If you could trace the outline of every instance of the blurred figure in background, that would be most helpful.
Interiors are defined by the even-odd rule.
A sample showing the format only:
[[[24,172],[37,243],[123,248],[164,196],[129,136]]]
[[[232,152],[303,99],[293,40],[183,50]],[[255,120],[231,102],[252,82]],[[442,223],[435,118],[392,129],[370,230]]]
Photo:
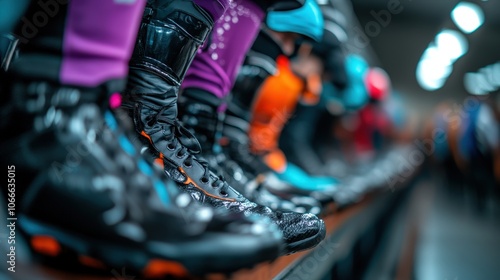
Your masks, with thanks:
[[[443,103],[436,108],[431,127],[427,128],[426,138],[431,137],[430,129],[445,133],[445,141],[436,141],[436,151],[433,157],[438,163],[444,165],[448,179],[455,186],[466,185],[469,194],[471,194],[477,207],[484,210],[493,206],[500,197],[498,170],[500,143],[498,109],[495,103],[495,95],[491,95],[487,99],[470,96],[467,100],[468,105],[457,110],[453,107],[451,102]]]

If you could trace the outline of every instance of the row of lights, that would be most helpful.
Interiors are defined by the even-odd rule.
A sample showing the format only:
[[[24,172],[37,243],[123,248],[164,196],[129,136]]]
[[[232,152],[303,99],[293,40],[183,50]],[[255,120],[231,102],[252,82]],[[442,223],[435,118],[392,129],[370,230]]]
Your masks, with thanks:
[[[436,35],[435,39],[427,48],[424,52],[417,66],[416,74],[417,80],[421,87],[429,91],[437,90],[443,86],[453,70],[453,64],[461,57],[467,53],[468,49],[468,42],[464,35],[457,31],[449,29],[445,29]],[[451,17],[453,21],[462,32],[466,34],[471,34],[481,26],[484,22],[484,14],[482,10],[478,5],[468,2],[461,2],[451,11]]]

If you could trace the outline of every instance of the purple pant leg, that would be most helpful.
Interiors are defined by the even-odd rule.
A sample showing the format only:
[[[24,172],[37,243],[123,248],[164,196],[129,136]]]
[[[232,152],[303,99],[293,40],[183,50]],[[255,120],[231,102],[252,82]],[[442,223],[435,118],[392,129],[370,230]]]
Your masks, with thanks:
[[[234,83],[237,72],[243,62],[245,55],[248,51],[256,37],[265,14],[259,7],[250,0],[236,0],[229,4],[229,8],[226,12],[215,25],[208,46],[199,51],[185,77],[182,88],[197,88],[205,90],[221,98],[226,97]]]
[[[106,0],[71,0],[68,5],[68,15],[63,44],[63,59],[61,68],[60,79],[62,83],[89,87],[98,85],[106,80],[126,78],[128,70],[128,62],[131,56],[144,6],[145,0],[126,1]]]

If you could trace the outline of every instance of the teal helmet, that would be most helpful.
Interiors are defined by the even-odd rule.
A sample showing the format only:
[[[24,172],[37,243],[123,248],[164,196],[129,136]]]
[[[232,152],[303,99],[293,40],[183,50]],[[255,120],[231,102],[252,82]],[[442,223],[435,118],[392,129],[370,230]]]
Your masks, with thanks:
[[[324,19],[320,8],[315,0],[305,0],[303,5],[299,8],[288,10],[273,10],[268,12],[266,22],[267,25],[271,30],[279,32],[293,32],[310,38],[318,42],[322,40],[324,29]]]
[[[359,110],[367,104],[369,100],[369,94],[365,82],[366,76],[370,68],[365,59],[358,55],[350,54],[345,59],[345,68],[347,79],[347,85],[343,90],[336,89],[332,84],[324,86],[322,95],[324,95],[328,102],[331,102],[339,104],[345,109],[343,110],[354,111]]]
[[[360,56],[351,54],[346,57],[345,65],[349,84],[345,90],[343,95],[344,101],[346,107],[352,110],[356,110],[361,108],[368,103],[369,99],[369,95],[365,83],[365,77],[369,70],[369,66],[365,59]]]

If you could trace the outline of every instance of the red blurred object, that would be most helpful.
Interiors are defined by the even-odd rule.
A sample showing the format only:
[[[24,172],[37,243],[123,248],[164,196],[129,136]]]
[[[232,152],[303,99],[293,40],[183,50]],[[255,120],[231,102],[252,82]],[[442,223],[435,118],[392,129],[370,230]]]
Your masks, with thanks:
[[[383,69],[375,67],[370,69],[365,77],[365,81],[368,93],[371,99],[378,100],[383,100],[389,95],[390,91],[390,79],[387,73]]]

